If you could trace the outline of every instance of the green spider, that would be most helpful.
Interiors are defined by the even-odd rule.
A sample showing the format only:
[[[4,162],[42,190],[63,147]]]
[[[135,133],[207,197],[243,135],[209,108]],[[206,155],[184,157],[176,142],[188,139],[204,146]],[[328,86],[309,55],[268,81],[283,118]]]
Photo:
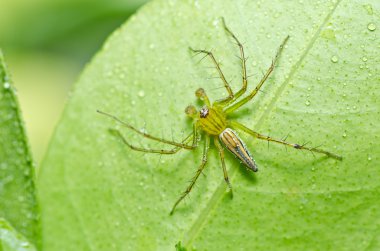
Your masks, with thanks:
[[[175,203],[170,212],[172,214],[177,206],[190,192],[206,165],[210,146],[210,139],[212,138],[217,149],[218,149],[225,181],[232,193],[232,187],[229,180],[224,158],[224,150],[223,145],[251,171],[256,172],[258,169],[253,157],[242,140],[235,131],[239,130],[249,134],[256,138],[270,142],[274,142],[301,150],[306,150],[323,154],[342,161],[342,157],[333,153],[320,149],[307,147],[304,145],[292,143],[266,136],[252,130],[240,123],[229,119],[230,114],[253,99],[273,71],[276,63],[289,37],[288,35],[279,47],[275,56],[270,66],[254,90],[243,98],[239,99],[242,95],[246,93],[248,82],[247,83],[246,62],[243,45],[226,25],[224,19],[222,21],[224,28],[237,44],[240,50],[240,54],[242,66],[242,87],[237,93],[233,92],[212,52],[205,50],[195,50],[190,48],[194,53],[203,54],[209,57],[215,66],[224,85],[228,93],[227,97],[211,103],[203,88],[196,89],[195,94],[205,105],[198,111],[194,106],[190,105],[185,109],[185,113],[193,119],[193,132],[180,142],[176,142],[156,137],[143,132],[112,115],[101,111],[97,111],[119,122],[124,126],[149,139],[173,146],[175,147],[171,150],[151,149],[143,148],[132,145],[126,139],[118,130],[111,130],[122,139],[124,143],[132,149],[140,152],[164,154],[175,154],[181,149],[185,149],[192,150],[198,147],[199,136],[201,132],[205,134],[205,141],[201,163],[187,188]]]

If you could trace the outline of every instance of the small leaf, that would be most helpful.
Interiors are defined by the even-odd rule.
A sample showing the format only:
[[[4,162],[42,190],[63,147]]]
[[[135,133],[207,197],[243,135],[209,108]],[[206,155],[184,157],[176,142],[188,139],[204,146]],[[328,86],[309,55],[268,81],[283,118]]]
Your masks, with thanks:
[[[1,218],[0,219],[0,249],[3,251],[34,251],[36,250],[34,246],[28,242],[28,241],[23,235],[18,232],[13,228],[11,226],[5,219]]]
[[[39,240],[38,211],[35,191],[34,178],[34,168],[21,117],[21,113],[18,105],[15,91],[5,65],[2,55],[0,51],[0,199],[0,217],[7,219],[16,229],[33,243],[37,245]]]

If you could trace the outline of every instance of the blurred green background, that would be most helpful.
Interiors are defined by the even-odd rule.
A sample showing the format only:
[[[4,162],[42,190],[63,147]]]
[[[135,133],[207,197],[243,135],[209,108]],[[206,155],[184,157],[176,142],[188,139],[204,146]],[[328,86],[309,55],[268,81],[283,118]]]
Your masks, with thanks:
[[[16,88],[33,154],[35,160],[39,165],[51,136],[62,112],[72,84],[77,80],[82,69],[101,46],[110,33],[116,29],[131,15],[148,0],[113,0],[109,1],[91,0],[60,0],[56,1],[42,0],[0,0],[0,47],[3,51]]]

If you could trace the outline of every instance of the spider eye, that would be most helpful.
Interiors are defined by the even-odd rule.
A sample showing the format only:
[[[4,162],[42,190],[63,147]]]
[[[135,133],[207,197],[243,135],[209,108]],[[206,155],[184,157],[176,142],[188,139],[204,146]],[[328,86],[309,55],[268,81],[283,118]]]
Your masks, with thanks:
[[[209,109],[207,107],[203,107],[200,111],[200,117],[202,118],[206,118],[207,117],[209,113]]]
[[[189,117],[194,117],[197,113],[196,108],[192,105],[190,105],[186,107],[185,112]]]

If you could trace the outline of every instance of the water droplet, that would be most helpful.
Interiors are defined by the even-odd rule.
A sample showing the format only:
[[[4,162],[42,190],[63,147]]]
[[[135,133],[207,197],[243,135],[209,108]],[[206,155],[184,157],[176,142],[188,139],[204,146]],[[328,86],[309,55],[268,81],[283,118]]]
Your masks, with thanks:
[[[6,82],[3,84],[3,86],[5,89],[9,89],[10,87],[10,83]]]
[[[138,93],[139,98],[140,97],[144,97],[145,96],[145,92],[142,90],[141,89]]]
[[[347,136],[346,132],[345,132],[341,135],[345,138],[347,137]]]
[[[367,159],[369,160],[367,161],[369,161],[373,160],[372,159],[371,155],[370,157],[369,155]]]
[[[305,103],[305,105],[309,106],[311,104],[309,100],[308,99]]]
[[[197,0],[194,2],[195,7],[198,9],[200,8],[199,1]]]
[[[367,29],[370,31],[375,31],[376,29],[376,25],[374,23],[370,23],[367,25]]]
[[[335,55],[331,57],[331,62],[336,63],[337,63],[339,59],[337,59],[339,58]]]
[[[367,62],[368,58],[367,60],[367,57],[363,56],[362,59],[363,62]]]
[[[214,19],[212,23],[214,27],[217,27],[219,24],[219,19],[215,19],[215,21]]]

